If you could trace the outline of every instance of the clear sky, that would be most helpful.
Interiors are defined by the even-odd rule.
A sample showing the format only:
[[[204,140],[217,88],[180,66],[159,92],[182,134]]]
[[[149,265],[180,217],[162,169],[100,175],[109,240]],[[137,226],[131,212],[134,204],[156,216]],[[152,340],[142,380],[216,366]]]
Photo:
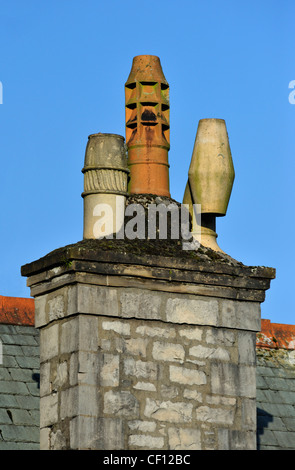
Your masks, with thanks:
[[[236,176],[226,217],[217,219],[218,244],[231,256],[247,265],[276,267],[277,274],[262,306],[262,317],[277,323],[295,324],[294,239],[295,144],[294,139],[295,105],[289,102],[289,83],[295,79],[294,38],[295,0],[222,0],[175,0],[151,2],[112,0],[0,0],[0,33],[1,55],[0,78],[2,92],[0,108],[1,201],[0,264],[0,295],[24,297],[31,296],[25,280],[20,274],[21,265],[38,259],[54,249],[79,241],[83,236],[83,176],[81,172],[88,135],[95,132],[125,134],[124,85],[128,77],[134,56],[144,54],[159,55],[170,90],[171,149],[169,153],[171,196],[181,203],[199,119],[205,118],[225,118],[229,136]]]

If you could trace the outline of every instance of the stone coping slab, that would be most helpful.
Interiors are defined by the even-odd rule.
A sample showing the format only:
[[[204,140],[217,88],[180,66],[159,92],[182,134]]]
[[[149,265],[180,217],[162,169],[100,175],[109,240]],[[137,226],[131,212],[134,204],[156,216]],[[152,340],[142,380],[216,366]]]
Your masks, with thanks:
[[[39,259],[22,267],[21,274],[28,277],[27,284],[31,289],[31,296],[39,295],[62,286],[79,282],[101,285],[118,286],[133,286],[152,290],[179,291],[188,293],[262,302],[265,298],[265,292],[270,286],[270,282],[275,276],[275,269],[259,266],[249,267],[227,256],[202,247],[196,252],[186,252],[174,244],[174,249],[164,240],[163,256],[157,254],[162,242],[153,242],[155,255],[149,252],[152,248],[147,241],[142,241],[139,245],[117,240],[84,240],[75,244],[58,249]]]
[[[21,267],[21,274],[24,276],[30,276],[56,266],[63,265],[68,268],[73,260],[96,261],[100,263],[104,262],[109,264],[114,263],[151,266],[203,272],[227,274],[238,276],[246,276],[252,278],[263,278],[271,280],[275,278],[275,268],[260,266],[246,266],[227,255],[222,253],[217,253],[210,249],[201,246],[197,251],[187,250],[183,250],[177,241],[157,241],[135,240],[131,241],[121,240],[83,240],[81,241],[58,249],[51,252],[40,259],[27,264]]]

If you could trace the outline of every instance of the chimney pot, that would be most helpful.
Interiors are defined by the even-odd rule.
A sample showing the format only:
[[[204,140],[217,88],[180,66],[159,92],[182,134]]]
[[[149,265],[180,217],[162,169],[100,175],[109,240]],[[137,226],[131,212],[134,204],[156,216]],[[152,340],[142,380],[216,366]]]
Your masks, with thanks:
[[[125,86],[126,143],[128,150],[128,166],[130,170],[130,179],[128,188],[129,194],[151,194],[170,197],[169,184],[169,173],[168,152],[170,148],[169,86],[163,73],[160,59],[156,56],[144,55],[134,57],[131,71]]]

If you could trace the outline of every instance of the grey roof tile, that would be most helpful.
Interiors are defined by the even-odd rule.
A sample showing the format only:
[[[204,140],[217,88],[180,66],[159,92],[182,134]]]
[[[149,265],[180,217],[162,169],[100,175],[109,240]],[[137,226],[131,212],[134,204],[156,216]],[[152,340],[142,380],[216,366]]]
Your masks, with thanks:
[[[10,409],[9,412],[11,417],[10,422],[14,424],[15,425],[34,425],[36,424],[29,411],[24,409]]]
[[[286,427],[287,431],[295,432],[295,418],[291,418],[288,417],[284,418],[284,423]]]
[[[17,325],[6,325],[0,324],[0,337],[3,347],[3,364],[0,365],[0,450],[23,450],[39,449],[39,425],[40,421],[39,414],[39,383],[38,379],[40,363],[39,362],[39,331],[32,327]]]
[[[281,447],[283,447],[287,449],[294,449],[295,447],[295,432],[287,432],[277,431],[276,434],[276,439],[277,439],[280,446]]]
[[[13,396],[15,395],[0,394],[0,406],[1,408],[18,407],[20,406],[17,400],[17,397]],[[23,396],[22,399],[27,398]]]
[[[20,356],[16,356],[15,358],[18,365],[22,368],[35,369],[40,367],[40,363],[39,356],[31,357]]]
[[[11,424],[11,420],[8,414],[6,409],[0,409],[0,425],[5,424]]]
[[[30,410],[39,410],[40,406],[39,397],[30,395],[26,396],[17,396],[13,397],[16,403],[16,407],[25,408],[23,409]],[[0,401],[1,403],[1,399],[0,397]],[[15,407],[13,406],[11,405],[11,407]]]
[[[1,381],[0,384],[0,393],[3,393],[17,395],[28,395],[29,393],[28,389],[25,383],[20,381]]]
[[[18,425],[9,424],[5,425],[1,425],[1,433],[3,440],[7,441],[22,442],[38,442],[39,436],[39,428],[36,426],[30,426]]]
[[[257,435],[258,449],[264,450],[279,449],[290,449],[295,450],[295,365],[290,361],[289,352],[285,350],[279,350],[267,351],[259,350],[257,356]]]

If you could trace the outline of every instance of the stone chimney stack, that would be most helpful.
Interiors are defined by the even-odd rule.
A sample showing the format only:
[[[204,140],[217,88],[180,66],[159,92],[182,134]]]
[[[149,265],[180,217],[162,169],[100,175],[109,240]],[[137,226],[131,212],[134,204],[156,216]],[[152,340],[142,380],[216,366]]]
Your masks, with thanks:
[[[154,194],[160,196],[170,196],[169,187],[169,175],[168,152],[170,148],[169,99],[169,86],[164,76],[159,58],[155,56],[141,55],[134,58],[130,74],[125,85],[126,138],[126,142],[128,150],[128,164],[130,172],[129,194]]]
[[[168,156],[169,144],[169,89],[157,56],[139,56],[134,58],[132,70],[126,84],[126,134],[130,174],[129,193],[126,197],[127,163],[125,159],[123,137],[111,134],[97,134],[90,136],[86,151],[84,169],[85,184],[84,199],[85,210],[84,239],[74,244],[59,248],[21,268],[35,302],[35,325],[40,331],[40,446],[42,450],[126,450],[171,451],[256,449],[256,334],[260,329],[260,306],[275,274],[274,268],[246,266],[221,252],[200,245],[197,250],[185,251],[179,240],[121,239],[96,239],[94,227],[97,221],[97,206],[106,203],[119,213],[119,230],[125,198],[144,200],[169,198]],[[190,172],[187,194],[189,204],[201,204],[211,239],[215,217],[225,214],[233,180],[233,170],[224,120],[200,121]],[[121,197],[119,206],[114,200]]]

